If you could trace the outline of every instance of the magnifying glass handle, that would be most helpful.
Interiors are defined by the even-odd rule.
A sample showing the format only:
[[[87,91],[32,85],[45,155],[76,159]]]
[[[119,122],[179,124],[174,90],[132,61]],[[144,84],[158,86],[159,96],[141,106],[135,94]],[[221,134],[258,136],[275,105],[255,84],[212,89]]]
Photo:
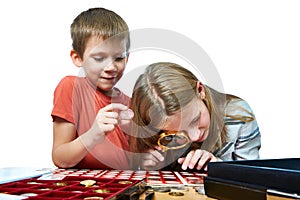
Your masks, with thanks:
[[[167,147],[163,146],[161,146],[161,150],[159,150],[163,153],[167,151],[169,149]]]

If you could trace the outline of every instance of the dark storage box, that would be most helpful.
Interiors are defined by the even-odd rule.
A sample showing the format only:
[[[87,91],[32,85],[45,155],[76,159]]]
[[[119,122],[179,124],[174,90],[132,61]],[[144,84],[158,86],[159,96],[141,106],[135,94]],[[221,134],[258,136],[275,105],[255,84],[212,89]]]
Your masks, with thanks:
[[[212,162],[208,164],[208,176],[204,178],[204,185],[207,196],[222,199],[232,199],[227,195],[238,195],[246,192],[260,196],[261,197],[256,199],[262,199],[262,193],[266,194],[268,192],[277,192],[284,195],[291,195],[295,197],[299,197],[300,191],[300,158],[287,158],[283,159],[272,159],[256,160],[238,161],[216,162]]]

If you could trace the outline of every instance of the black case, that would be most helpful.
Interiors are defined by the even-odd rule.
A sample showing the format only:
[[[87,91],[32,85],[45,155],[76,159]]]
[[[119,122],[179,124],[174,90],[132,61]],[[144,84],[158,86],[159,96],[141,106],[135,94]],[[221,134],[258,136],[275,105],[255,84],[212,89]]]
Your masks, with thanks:
[[[238,161],[216,162],[212,162],[208,164],[208,176],[204,178],[204,185],[206,196],[222,199],[236,199],[232,197],[242,195],[243,199],[246,198],[245,194],[257,195],[253,199],[264,199],[268,191],[277,191],[289,194],[300,194],[300,158],[287,158],[283,159],[275,159],[253,160]]]
[[[264,187],[262,187],[255,185],[227,180],[211,177],[206,177],[205,180],[205,194],[210,197],[217,199],[239,200],[265,200],[266,198],[266,191]]]

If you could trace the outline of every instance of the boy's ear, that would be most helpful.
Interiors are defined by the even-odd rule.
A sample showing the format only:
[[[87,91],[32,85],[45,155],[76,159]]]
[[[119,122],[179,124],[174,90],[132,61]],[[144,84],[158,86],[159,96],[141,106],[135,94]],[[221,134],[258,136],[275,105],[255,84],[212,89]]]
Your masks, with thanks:
[[[81,67],[82,66],[82,62],[83,62],[80,56],[77,52],[77,50],[76,52],[73,48],[70,53],[70,56],[74,65],[78,67]]]
[[[126,64],[127,64],[130,53],[128,52],[126,56],[126,62],[125,60]]]

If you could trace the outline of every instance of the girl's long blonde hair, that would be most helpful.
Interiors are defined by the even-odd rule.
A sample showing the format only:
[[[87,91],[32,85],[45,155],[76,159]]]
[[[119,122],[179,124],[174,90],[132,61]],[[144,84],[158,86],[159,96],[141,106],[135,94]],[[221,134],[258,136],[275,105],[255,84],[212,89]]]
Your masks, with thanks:
[[[156,127],[164,122],[166,116],[168,116],[180,111],[184,107],[199,93],[197,85],[198,79],[195,75],[185,68],[177,64],[168,62],[158,62],[148,66],[143,74],[137,79],[132,96],[132,108],[134,112],[130,145],[133,152],[145,152],[150,149],[152,149],[156,146],[160,131],[155,128]],[[207,107],[211,118],[209,134],[208,138],[201,144],[201,148],[206,150],[211,151],[217,146],[219,147],[226,139],[227,131],[225,125],[224,117],[230,117],[234,119],[245,120],[254,120],[250,117],[238,116],[227,116],[225,112],[225,105],[232,99],[240,99],[232,95],[226,95],[211,88],[205,85],[204,86],[206,97],[203,101]]]

